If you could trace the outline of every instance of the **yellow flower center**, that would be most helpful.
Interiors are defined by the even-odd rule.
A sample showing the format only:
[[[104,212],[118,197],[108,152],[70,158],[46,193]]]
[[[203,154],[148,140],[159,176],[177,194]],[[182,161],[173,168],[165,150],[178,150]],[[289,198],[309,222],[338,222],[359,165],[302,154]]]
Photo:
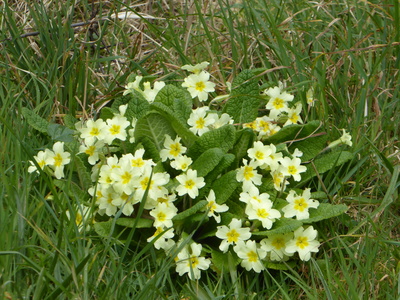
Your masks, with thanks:
[[[138,158],[136,159],[132,159],[131,162],[132,167],[142,167],[144,164],[144,162],[142,158]]]
[[[62,164],[63,159],[61,155],[58,152],[54,157],[54,166],[57,167],[61,166]]]
[[[157,219],[162,222],[166,220],[166,214],[163,212],[159,212],[157,215]]]
[[[257,252],[256,254],[254,251],[251,251],[247,253],[248,258],[249,262],[257,262],[258,260]]]
[[[284,107],[284,100],[280,98],[278,98],[278,97],[273,100],[273,105],[275,108],[276,109],[280,109]]]
[[[269,130],[270,130],[270,123],[263,120],[260,120],[259,123],[259,131],[261,131],[265,132]]]
[[[92,146],[90,146],[85,150],[86,151],[84,152],[90,156],[94,155],[96,148],[93,144]]]
[[[301,199],[296,199],[294,202],[294,209],[299,211],[302,212],[308,207],[308,205],[304,198],[299,198]]]
[[[266,209],[262,208],[263,209],[257,209],[257,212],[256,213],[259,218],[263,218],[263,219],[268,217],[269,215],[269,214]]]
[[[181,150],[181,146],[180,143],[174,143],[176,144],[171,144],[169,153],[175,157],[179,155]]]
[[[205,122],[204,118],[198,118],[200,119],[196,120],[196,128],[200,129],[204,128],[205,124]]]
[[[140,183],[143,190],[146,190],[149,185],[149,189],[151,189],[151,187],[154,181],[152,179],[151,182],[149,177],[147,177],[143,179],[143,181],[142,179]]]
[[[201,92],[202,91],[204,90],[206,86],[204,82],[202,81],[198,81],[200,82],[196,82],[195,89]]]
[[[229,243],[235,242],[235,243],[237,242],[240,235],[235,229],[230,230],[227,234],[227,239]]]
[[[185,183],[185,187],[188,189],[192,189],[195,185],[195,182],[194,181],[190,179],[191,180],[187,180]]]
[[[253,168],[249,166],[245,166],[244,169],[244,177],[246,181],[250,180],[253,176],[254,178],[254,170]]]
[[[296,167],[294,166],[289,166],[288,168],[288,172],[292,175],[294,175],[298,173],[298,171]]]
[[[300,248],[301,249],[303,249],[309,245],[307,237],[298,237],[296,241],[296,246]]]
[[[213,213],[214,211],[217,207],[214,201],[210,201],[207,205],[207,208],[208,206],[210,212]]]
[[[299,118],[299,117],[300,116],[295,113],[294,113],[289,117],[291,118],[289,118],[292,123],[297,123]]]
[[[89,134],[92,136],[98,136],[100,133],[99,129],[97,127],[93,127],[90,132]]]
[[[122,173],[121,180],[122,178],[122,183],[124,184],[128,184],[131,180],[132,176],[128,171],[125,171],[123,175]]]
[[[194,268],[199,264],[198,258],[196,256],[192,256],[188,261],[188,266]]]
[[[121,129],[121,126],[114,124],[114,126],[113,124],[109,130],[112,135],[116,135],[120,133]]]
[[[261,151],[257,151],[255,154],[255,158],[259,160],[265,159],[264,158],[264,153]]]

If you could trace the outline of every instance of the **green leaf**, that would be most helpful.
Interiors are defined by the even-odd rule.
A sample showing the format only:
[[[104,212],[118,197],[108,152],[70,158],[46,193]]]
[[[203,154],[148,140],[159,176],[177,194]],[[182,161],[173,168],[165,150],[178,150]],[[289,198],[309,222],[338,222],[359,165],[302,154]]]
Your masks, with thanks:
[[[141,218],[138,220],[137,220],[134,218],[119,218],[116,220],[116,224],[122,226],[131,228],[135,227],[136,228],[151,228],[153,225],[153,220]],[[137,222],[136,225],[137,226],[135,226],[135,222]]]
[[[148,101],[146,100],[142,94],[136,91],[133,91],[133,93],[128,94],[119,98],[118,98],[113,102],[112,107],[113,110],[119,111],[119,106],[121,105],[128,104],[128,107],[125,114],[125,117],[130,121],[134,118],[138,119],[144,116],[148,113],[150,105]]]
[[[73,164],[74,162],[75,166],[82,189],[86,191],[91,187],[92,183],[91,177],[87,167],[85,165],[80,156],[76,155],[75,155],[73,159]]]
[[[312,164],[313,164],[320,175],[332,169],[345,163],[353,158],[353,153],[346,151],[339,152],[338,150],[334,152],[329,152],[318,157],[313,161],[307,165],[307,171],[301,175],[301,181],[295,187],[299,187],[305,184],[304,183],[316,175],[316,173]]]
[[[100,114],[100,118],[105,121],[108,119],[112,119],[113,118],[115,113],[118,113],[118,110],[113,109],[109,107],[103,107],[101,110]]]
[[[194,162],[191,167],[192,169],[197,170],[197,175],[200,177],[204,177],[217,166],[223,157],[224,156],[224,152],[219,148],[211,148],[202,153]]]
[[[111,231],[113,226],[112,225],[113,220],[108,220],[110,221],[102,222],[95,222],[93,226],[96,233],[101,237],[108,237],[113,234],[112,233]]]
[[[231,270],[236,270],[236,266],[240,263],[241,259],[236,255],[231,253],[231,250],[226,253],[220,252],[222,251],[212,249],[211,251],[211,255],[213,264],[213,267],[218,271],[224,273],[228,272]]]
[[[189,93],[184,89],[171,85],[167,85],[159,91],[154,101],[154,103],[160,102],[172,109],[176,115],[182,122],[186,122],[189,117],[192,110],[192,99]]]
[[[191,207],[180,213],[174,216],[172,220],[175,221],[179,221],[184,219],[195,214],[195,213],[203,208],[208,204],[207,200],[202,200],[198,202]]]
[[[253,146],[254,141],[255,137],[256,137],[254,131],[249,128],[245,128],[236,132],[236,136],[235,143],[232,150],[231,151],[235,156],[236,157],[234,166],[235,164],[236,168],[241,163],[243,156],[244,158],[247,154],[247,150]]]
[[[237,171],[233,170],[229,172],[221,176],[221,177],[214,181],[212,185],[212,189],[214,190],[216,198],[216,202],[219,204],[223,204],[224,203],[228,200],[239,185],[239,183],[236,179],[236,172]]]
[[[170,122],[157,112],[151,112],[137,121],[134,134],[136,141],[139,141],[144,138],[147,138],[152,141],[159,152],[163,148],[163,144],[166,133],[172,137],[175,137],[175,132],[171,126]]]
[[[73,181],[57,180],[53,180],[54,184],[64,192],[68,194],[71,198],[76,199],[80,202],[82,202],[88,199],[88,193],[79,186],[74,182]]]
[[[180,116],[176,113],[169,107],[162,103],[154,103],[150,106],[161,114],[166,120],[168,120],[170,124],[175,131],[182,139],[184,144],[189,147],[199,138],[190,130],[186,124],[186,119],[183,120],[178,117]]]
[[[301,220],[301,221],[306,224],[311,223],[338,216],[342,214],[348,210],[348,208],[346,205],[342,204],[335,205],[327,203],[321,203],[318,207],[317,209],[309,209],[310,215],[309,219]]]
[[[235,135],[235,129],[233,125],[225,125],[221,127],[207,132],[200,136],[193,146],[189,148],[187,152],[189,156],[193,157],[197,157],[207,150],[213,148],[219,148],[226,152],[230,150],[233,147]]]
[[[47,131],[49,123],[48,121],[44,119],[39,116],[33,111],[25,107],[23,107],[22,110],[22,114],[26,119],[29,125],[35,129],[43,133],[47,133]]]
[[[65,143],[71,142],[75,140],[73,134],[74,136],[74,130],[71,129],[62,125],[53,123],[49,123],[47,131],[49,135],[53,140],[58,141],[67,142]]]
[[[232,165],[233,161],[235,160],[235,156],[233,154],[229,153],[223,156],[221,160],[215,168],[209,173],[208,173],[206,179],[205,177],[206,182],[214,182],[228,167]]]
[[[254,77],[254,73],[249,70],[244,70],[236,77],[232,84],[232,91],[229,99],[224,107],[223,111],[229,114],[234,119],[235,123],[245,123],[252,122],[257,117],[260,104],[260,100],[258,80]]]
[[[75,124],[79,121],[76,118],[71,115],[66,114],[63,119],[64,120],[64,124],[69,128],[73,130],[75,130]]]
[[[266,261],[268,262],[264,262],[264,266],[269,269],[280,270],[289,270],[289,268],[293,268],[292,269],[296,266],[296,262],[294,261],[289,261],[284,263],[274,262]]]
[[[294,219],[282,218],[274,222],[273,226],[270,230],[264,231],[252,232],[252,235],[259,236],[266,236],[278,234],[283,234],[291,232],[293,232],[303,224],[302,221],[296,220]]]

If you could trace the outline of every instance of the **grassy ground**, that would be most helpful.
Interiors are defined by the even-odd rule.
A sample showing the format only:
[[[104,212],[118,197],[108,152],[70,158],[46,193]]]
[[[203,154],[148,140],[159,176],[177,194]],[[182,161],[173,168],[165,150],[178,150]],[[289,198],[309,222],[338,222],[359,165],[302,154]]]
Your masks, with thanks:
[[[323,2],[301,1],[234,1],[230,0],[158,1],[57,1],[4,1],[0,6],[0,145],[0,298],[65,299],[198,299],[259,299],[400,299],[400,210],[399,193],[400,55],[400,5],[398,1],[329,1]],[[306,118],[324,120],[327,130],[340,135],[338,128],[345,128],[352,134],[355,159],[343,168],[328,173],[312,187],[319,190],[324,186],[335,203],[346,203],[350,208],[346,215],[320,225],[329,229],[321,251],[314,259],[295,270],[264,272],[258,276],[241,273],[218,275],[211,273],[198,282],[191,282],[169,270],[171,261],[159,263],[153,249],[140,254],[117,243],[80,232],[67,220],[55,213],[54,207],[67,209],[70,204],[63,200],[62,192],[56,192],[52,201],[47,198],[51,183],[27,173],[28,162],[37,151],[52,142],[29,126],[21,115],[21,108],[27,107],[50,121],[61,122],[63,114],[97,114],[100,108],[112,101],[114,95],[121,92],[130,73],[172,80],[183,64],[205,61],[211,62],[209,69],[219,92],[225,92],[229,81],[242,69],[263,67],[279,69],[264,75],[269,82],[285,81],[295,87],[294,94],[304,99],[307,88],[314,87],[317,102]],[[126,10],[139,13],[136,19],[120,20],[111,15]]]

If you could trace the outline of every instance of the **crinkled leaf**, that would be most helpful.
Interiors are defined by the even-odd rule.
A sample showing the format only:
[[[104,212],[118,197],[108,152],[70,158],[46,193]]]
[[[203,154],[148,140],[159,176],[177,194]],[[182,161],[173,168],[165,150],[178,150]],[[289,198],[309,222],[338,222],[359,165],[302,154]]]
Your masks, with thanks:
[[[112,233],[111,231],[113,226],[112,225],[113,220],[108,220],[110,221],[102,222],[95,222],[93,226],[97,234],[101,237],[108,237],[112,235]]]
[[[258,83],[258,79],[254,78],[254,73],[249,70],[244,70],[236,77],[232,84],[232,91],[230,97],[225,106],[223,111],[229,114],[234,119],[235,123],[245,123],[252,122],[257,117],[260,104],[259,87]]]
[[[226,253],[220,252],[222,251],[212,249],[211,254],[213,266],[218,271],[224,273],[228,272],[231,270],[236,270],[236,266],[240,263],[241,260],[237,255],[233,254],[229,251]]]
[[[327,203],[321,203],[318,207],[317,209],[311,209],[309,210],[310,216],[308,219],[302,220],[300,220],[304,223],[311,223],[338,216],[342,214],[348,210],[348,208],[346,205],[342,204],[335,205]]]
[[[213,189],[216,197],[216,201],[218,204],[222,204],[226,202],[239,185],[239,183],[236,179],[236,172],[237,171],[233,170],[229,172],[221,176],[221,177],[214,181],[212,185],[212,189]]]
[[[315,167],[319,174],[322,174],[332,169],[345,163],[353,158],[353,153],[346,151],[336,151],[334,152],[329,152],[318,157],[311,163],[307,165],[307,171],[301,175],[301,181],[295,186],[299,187],[303,185],[307,181],[317,175],[312,164],[313,163]]]
[[[132,228],[135,226],[135,228],[151,228],[153,224],[153,220],[141,218],[137,220],[138,219],[132,218],[119,218],[116,220],[116,224],[122,226]]]
[[[116,110],[118,113],[119,109],[120,104],[121,105],[128,104],[128,107],[126,111],[125,116],[130,122],[133,118],[138,119],[142,117],[148,113],[150,105],[148,101],[146,100],[142,94],[136,91],[132,91],[134,92],[116,99],[113,103],[112,105],[112,109]]]
[[[80,156],[75,155],[73,161],[74,165],[77,172],[80,183],[81,186],[83,190],[87,190],[91,187],[92,183],[90,174],[87,167],[86,167]]]
[[[154,141],[149,138],[145,137],[141,138],[141,144],[145,150],[144,157],[144,158],[148,159],[152,159],[155,162],[157,162],[161,160],[160,155],[160,153],[157,147],[154,142]]]
[[[136,140],[139,141],[143,138],[147,138],[152,141],[159,151],[163,148],[163,142],[166,134],[171,136],[175,136],[175,132],[171,126],[170,122],[157,112],[151,112],[137,121],[134,134]]]
[[[179,221],[184,219],[195,214],[198,211],[206,206],[208,202],[206,201],[208,200],[202,200],[198,202],[191,207],[180,213],[174,216],[172,220],[175,221]]]
[[[112,119],[117,112],[118,114],[118,110],[110,108],[111,107],[103,107],[101,110],[100,114],[100,118],[105,121],[108,119]]]
[[[54,184],[64,192],[68,194],[71,198],[75,199],[79,199],[79,202],[82,202],[88,199],[88,193],[76,184],[75,182],[71,181],[66,182],[65,180],[53,180]]]
[[[213,182],[230,166],[231,166],[235,158],[236,157],[232,154],[228,153],[223,156],[221,160],[215,168],[208,174],[206,178],[206,182]]]
[[[273,227],[269,230],[265,231],[252,232],[253,235],[260,236],[266,236],[278,234],[283,234],[291,232],[293,232],[303,224],[302,222],[298,220],[285,218],[282,218],[273,223]]]
[[[241,162],[243,157],[247,156],[247,150],[252,147],[255,137],[254,131],[249,128],[245,128],[241,130],[236,132],[235,144],[234,145],[232,150],[231,151],[235,156],[235,166],[238,167]]]
[[[46,120],[42,118],[33,111],[25,107],[23,107],[22,110],[22,114],[26,119],[29,125],[35,129],[43,133],[47,133],[48,125],[49,127],[49,122]]]
[[[207,150],[198,157],[191,166],[192,169],[197,170],[197,175],[200,177],[204,177],[217,166],[223,157],[224,156],[224,152],[219,148],[212,148]]]
[[[235,135],[235,129],[233,125],[225,125],[221,127],[210,131],[205,133],[197,140],[193,146],[188,149],[188,155],[192,157],[198,157],[202,153],[209,149],[214,148],[219,148],[226,152],[230,150],[233,147]]]
[[[69,142],[75,141],[74,140],[74,131],[71,129],[65,126],[63,126],[59,124],[54,123],[50,123],[47,130],[48,133],[51,138],[56,141]]]
[[[174,111],[176,115],[182,122],[186,122],[192,110],[192,99],[189,93],[184,89],[171,85],[167,85],[159,91],[154,101],[156,103],[158,102],[162,103],[170,108]]]
[[[69,128],[73,130],[75,130],[75,125],[78,121],[74,116],[67,114],[66,114],[63,119],[64,121],[65,126],[67,126]]]

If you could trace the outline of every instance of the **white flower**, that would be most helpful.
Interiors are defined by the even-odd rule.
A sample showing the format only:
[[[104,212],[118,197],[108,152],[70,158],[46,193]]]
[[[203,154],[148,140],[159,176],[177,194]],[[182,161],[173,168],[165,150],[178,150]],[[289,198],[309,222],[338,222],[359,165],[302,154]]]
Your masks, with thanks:
[[[261,141],[258,141],[253,144],[253,148],[248,149],[247,151],[249,158],[255,161],[257,165],[257,166],[261,166],[265,164],[271,160],[270,156],[272,153],[272,148],[269,146],[264,145]]]
[[[212,124],[211,125],[212,128],[216,129],[221,127],[227,124],[233,124],[233,120],[229,114],[225,113],[224,113],[219,116],[218,115],[217,113],[211,113],[208,115],[214,119],[214,120]]]
[[[288,111],[288,118],[284,125],[282,126],[286,126],[292,124],[303,123],[303,121],[301,118],[300,114],[302,110],[302,104],[298,102],[294,108],[289,108]]]
[[[256,169],[258,164],[253,160],[251,160],[248,164],[246,159],[243,159],[243,164],[244,164],[238,171],[236,175],[236,180],[239,182],[243,182],[243,190],[246,191],[250,189],[253,185],[261,185],[261,181],[262,175],[257,173]]]
[[[141,92],[140,85],[141,80],[142,82],[143,77],[141,76],[137,76],[136,75],[135,80],[136,81],[128,83],[125,87],[126,90],[124,91],[123,95],[126,95],[130,93],[134,93],[132,92],[135,91],[135,90]]]
[[[289,183],[285,178],[285,177],[282,172],[278,171],[280,170],[276,170],[271,172],[272,180],[273,178],[274,188],[278,191],[284,191],[286,187]]]
[[[111,197],[113,197],[111,203],[116,206],[120,208],[121,208],[122,212],[125,216],[129,216],[133,213],[134,209],[134,205],[138,203],[140,201],[137,201],[133,195],[129,195],[124,192],[120,192],[122,193],[116,193]]]
[[[216,215],[216,213],[219,213],[228,211],[229,207],[225,204],[221,205],[217,204],[215,200],[216,200],[214,191],[212,190],[211,189],[208,197],[206,197],[206,199],[208,202],[207,206],[206,204],[206,209],[208,212],[208,217],[214,217],[215,221],[218,223],[220,223],[221,219],[220,215]]]
[[[117,209],[120,204],[116,205],[113,204],[113,200],[119,198],[119,195],[115,192],[113,188],[111,187],[104,186],[99,184],[97,187],[96,192],[96,203],[99,207],[99,211],[103,214],[105,213],[108,216],[113,216],[117,213]]]
[[[280,167],[280,163],[283,157],[283,154],[280,152],[276,152],[276,146],[273,144],[272,144],[264,146],[267,148],[265,148],[268,154],[269,154],[268,157],[266,157],[264,158],[265,164],[264,164],[260,167],[263,169],[270,169],[272,172],[278,170]]]
[[[253,186],[248,190],[246,191],[241,193],[239,196],[239,200],[247,204],[248,204],[252,201],[256,201],[260,203],[264,202],[265,201],[269,201],[270,197],[271,196],[267,193],[265,193],[259,194],[259,191],[257,187]]]
[[[37,156],[34,156],[34,158],[36,162],[42,170],[46,165],[46,160],[48,155],[52,153],[47,149],[46,150],[48,151],[39,151],[37,154]],[[28,172],[30,173],[35,172],[39,173],[36,166],[33,162],[34,161],[30,161],[31,166],[28,167]]]
[[[166,161],[168,159],[175,159],[180,156],[185,152],[187,148],[183,146],[180,142],[181,138],[178,136],[176,136],[175,140],[172,140],[170,136],[166,133],[164,143],[164,147],[165,149],[160,150],[160,156],[162,160],[162,161]]]
[[[64,152],[64,143],[62,142],[56,142],[53,146],[53,151],[48,150],[48,154],[45,163],[50,166],[54,169],[54,174],[57,179],[61,179],[64,175],[64,165],[68,164],[70,161],[70,153],[68,152]]]
[[[208,98],[208,93],[213,92],[215,91],[214,86],[215,88],[215,84],[209,81],[210,75],[209,73],[205,71],[201,71],[200,73],[196,74],[192,74],[187,77],[184,79],[184,83],[182,83],[182,87],[186,87],[191,95],[192,98],[198,97],[199,101],[206,101]]]
[[[293,190],[290,191],[286,199],[290,203],[281,209],[284,213],[284,217],[289,218],[296,216],[296,220],[309,219],[309,208],[316,208],[319,206],[319,202],[315,200],[310,198],[311,196],[310,188],[308,188],[303,191],[302,195],[297,195],[295,191]]]
[[[143,94],[146,100],[151,103],[154,102],[155,99],[159,91],[165,86],[165,82],[160,81],[156,81],[155,83],[154,81],[154,88],[152,89],[150,85],[150,82],[146,82],[143,84],[144,88]]]
[[[263,227],[267,229],[271,228],[276,219],[280,218],[282,216],[278,210],[272,208],[273,202],[270,199],[262,201],[252,200],[248,203],[246,207],[245,212],[250,220],[257,220],[261,221]]]
[[[73,216],[75,217],[75,223],[79,230],[80,231],[86,230],[90,230],[90,223],[92,223],[91,219],[92,217],[92,213],[90,207],[89,207],[78,205],[77,209],[76,210],[73,215],[69,210],[66,211],[66,215],[70,221]]]
[[[176,208],[172,205],[167,205],[167,203],[158,203],[154,209],[150,211],[150,215],[155,219],[153,226],[156,227],[168,228],[173,226],[172,218],[177,214],[177,212]]]
[[[156,238],[158,239],[153,244],[156,249],[160,249],[169,250],[175,243],[172,239],[174,236],[174,230],[175,229],[171,228],[164,230],[164,228],[162,227],[157,227],[155,232],[152,236],[147,239],[147,242],[150,242]]]
[[[208,126],[213,124],[214,120],[212,116],[208,116],[206,117],[208,107],[199,107],[201,108],[194,109],[188,119],[187,124],[192,127],[189,129],[194,133],[200,136],[206,132],[210,130]]]
[[[275,88],[270,88],[265,91],[265,94],[269,96],[270,98],[265,108],[270,110],[270,115],[273,119],[274,118],[282,112],[286,112],[288,111],[288,107],[287,103],[293,100],[294,96],[282,91],[280,87],[273,87]]]
[[[84,140],[86,145],[92,145],[96,140],[101,140],[104,138],[105,134],[106,123],[101,119],[99,119],[95,121],[91,119],[90,119],[83,123],[78,122],[76,125],[77,130],[81,133],[80,136]],[[83,126],[78,126],[81,125]]]
[[[180,184],[176,189],[177,192],[179,196],[184,196],[182,195],[188,194],[190,198],[194,199],[198,196],[199,192],[198,190],[202,188],[205,184],[204,179],[203,177],[197,177],[197,172],[196,170],[188,169],[186,173],[178,176],[176,178]]]
[[[165,172],[160,172],[152,173],[153,169],[151,165],[147,164],[144,169],[143,173],[137,180],[134,185],[136,187],[135,198],[142,199],[146,191],[148,191],[148,197],[155,200],[160,197],[164,197],[164,191],[161,187],[165,185],[169,182],[170,175]]]
[[[246,242],[241,241],[233,248],[238,257],[242,259],[241,266],[245,268],[249,272],[252,268],[255,272],[260,273],[264,269],[264,265],[262,264],[261,260],[265,258],[267,253],[266,251],[258,246],[255,241],[250,240]]]
[[[188,275],[191,280],[196,279],[200,279],[201,275],[200,270],[207,270],[211,264],[210,260],[200,256],[202,248],[201,244],[192,243],[190,246],[191,251],[186,247],[179,253],[177,257],[178,259],[177,263],[176,270],[179,274],[181,276],[186,273],[188,273]]]
[[[177,170],[179,170],[186,171],[188,168],[192,163],[193,162],[191,158],[186,156],[187,155],[181,155],[183,156],[179,156],[174,160],[170,162],[171,167]]]
[[[111,119],[107,119],[106,124],[107,122],[107,126],[103,129],[104,133],[104,142],[110,145],[113,141],[116,138],[122,141],[126,141],[127,134],[126,129],[130,124],[126,117],[116,115]]]
[[[318,248],[320,244],[316,239],[318,231],[314,230],[313,226],[309,226],[305,231],[303,227],[298,228],[294,233],[294,238],[288,242],[286,248],[286,252],[291,253],[298,252],[300,259],[304,261],[308,261],[311,257],[311,252],[319,252]]]
[[[280,170],[283,175],[286,176],[292,176],[295,181],[300,181],[301,177],[300,173],[304,173],[307,169],[306,167],[301,165],[301,161],[300,158],[295,157],[292,159],[288,157],[284,157],[281,161],[281,166],[282,166]]]
[[[345,144],[349,146],[352,146],[352,142],[351,139],[352,139],[351,135],[347,133],[345,129],[342,129],[343,133],[343,134],[340,139],[341,143]]]
[[[120,167],[111,169],[110,179],[111,178],[113,182],[113,187],[117,193],[124,193],[128,195],[131,195],[135,189],[135,185],[138,180],[139,176],[134,170],[131,165],[127,164],[120,164]]]
[[[270,252],[270,259],[273,261],[284,261],[288,259],[288,257],[293,256],[293,253],[290,253],[286,252],[286,246],[289,241],[293,238],[293,233],[291,232],[292,233],[283,234],[279,234],[271,235],[264,239],[260,241],[261,248],[268,252]]]
[[[186,70],[195,74],[198,74],[206,68],[209,64],[208,62],[204,61],[204,62],[197,64],[193,66],[194,65],[185,65],[181,67],[181,69]]]
[[[230,223],[228,227],[224,225],[217,227],[216,236],[223,240],[218,248],[225,253],[228,251],[229,245],[236,244],[240,241],[248,240],[251,236],[250,229],[248,228],[242,228],[242,221],[238,219],[233,218]]]
[[[314,92],[313,88],[311,88],[306,92],[306,95],[307,105],[308,103],[309,107],[313,107],[315,103],[316,99],[314,99]]]
[[[104,143],[102,140],[98,140],[100,141],[97,141],[93,144],[88,146],[84,145],[80,145],[79,152],[80,153],[84,153],[88,155],[88,160],[89,164],[93,165],[97,164],[96,163],[99,159],[99,154],[101,151],[104,145]]]

